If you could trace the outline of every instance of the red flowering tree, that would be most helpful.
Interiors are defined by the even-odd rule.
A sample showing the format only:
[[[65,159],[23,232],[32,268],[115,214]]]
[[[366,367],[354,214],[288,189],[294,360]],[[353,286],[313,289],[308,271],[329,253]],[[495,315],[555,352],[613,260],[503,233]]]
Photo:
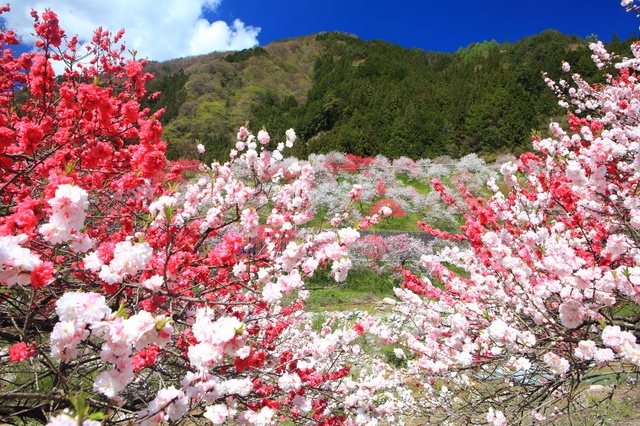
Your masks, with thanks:
[[[400,204],[396,201],[392,199],[382,199],[377,202],[370,210],[370,215],[376,214],[380,214],[381,216],[388,217],[398,218],[406,216],[406,213]]]
[[[261,131],[256,138],[241,127],[231,163],[215,164],[179,188],[156,179],[166,165],[160,122],[140,107],[149,75],[143,73],[144,61],[123,58],[118,35],[97,29],[83,62],[76,37],[67,38],[51,10],[40,15],[33,11],[38,51],[15,57],[7,47],[18,43],[11,30],[0,33],[3,55],[0,59],[0,199],[0,417],[58,424],[155,424],[178,421],[253,424],[270,424],[287,419],[298,423],[339,424],[356,415],[361,419],[393,414],[396,395],[377,391],[394,385],[392,373],[373,361],[364,361],[356,372],[343,361],[359,352],[350,345],[369,325],[346,323],[315,331],[301,308],[308,294],[302,279],[327,266],[336,280],[343,280],[351,265],[345,253],[359,235],[353,228],[337,229],[316,234],[299,230],[311,217],[309,195],[314,173],[310,166],[292,161],[284,168],[281,149],[294,143],[295,135],[292,130],[274,152],[262,148],[270,136]],[[165,179],[180,179],[182,167],[175,165]],[[56,78],[53,63],[65,64],[65,74]],[[241,180],[233,174],[235,166],[247,171]]]
[[[640,179],[640,87],[636,71],[640,66],[640,44],[632,45],[633,58],[618,62],[616,75],[607,75],[605,85],[591,85],[576,74],[571,75],[572,83],[547,81],[570,111],[568,130],[551,123],[549,139],[534,138],[535,153],[523,154],[517,162],[503,164],[501,171],[510,190],[503,194],[491,180],[488,185],[494,194],[487,200],[475,197],[461,184],[460,189],[466,214],[462,234],[448,234],[421,224],[423,230],[456,243],[434,255],[421,258],[437,282],[406,272],[404,288],[397,290],[399,315],[379,333],[397,346],[398,355],[412,354],[407,370],[423,387],[422,415],[431,423],[451,419],[472,424],[541,423],[555,424],[562,415],[577,421],[586,409],[610,399],[626,382],[635,383],[640,375]],[[603,68],[612,59],[600,42],[591,45],[597,65]],[[436,179],[433,186],[452,207],[458,203]],[[593,383],[606,384],[596,398],[584,396]],[[570,72],[570,64],[563,64],[564,72]]]

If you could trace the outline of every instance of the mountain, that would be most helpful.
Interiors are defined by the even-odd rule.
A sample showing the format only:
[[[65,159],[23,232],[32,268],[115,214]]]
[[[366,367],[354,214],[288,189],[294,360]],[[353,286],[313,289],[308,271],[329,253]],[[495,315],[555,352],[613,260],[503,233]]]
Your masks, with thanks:
[[[238,127],[248,122],[254,131],[266,127],[275,142],[283,139],[284,131],[293,126],[301,140],[290,154],[303,158],[311,153],[338,151],[364,156],[430,158],[441,155],[461,156],[473,152],[488,156],[528,149],[532,130],[544,132],[550,120],[562,113],[554,94],[544,83],[542,71],[555,79],[562,78],[561,63],[565,61],[591,81],[597,81],[599,73],[590,58],[589,41],[551,30],[512,43],[485,42],[472,44],[454,53],[446,53],[408,49],[379,40],[365,41],[351,34],[335,32],[303,36],[237,52],[217,53],[148,64],[147,69],[157,77],[147,86],[150,91],[161,91],[162,95],[146,105],[154,110],[164,106],[166,112],[162,119],[171,158],[196,156],[196,143],[205,144],[207,160],[224,159],[235,144],[234,137]],[[608,46],[622,55],[635,38],[621,42],[616,37]]]

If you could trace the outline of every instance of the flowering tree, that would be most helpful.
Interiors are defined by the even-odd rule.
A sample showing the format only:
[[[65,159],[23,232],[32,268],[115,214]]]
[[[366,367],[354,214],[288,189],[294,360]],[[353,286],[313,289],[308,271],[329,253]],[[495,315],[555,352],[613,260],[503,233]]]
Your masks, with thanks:
[[[392,372],[380,364],[367,361],[355,372],[342,359],[358,352],[350,343],[367,329],[362,323],[312,330],[301,308],[308,293],[302,279],[327,266],[336,280],[343,280],[350,266],[346,253],[359,234],[352,227],[316,233],[298,233],[298,228],[312,218],[309,196],[313,179],[312,167],[296,162],[283,163],[282,151],[296,140],[292,129],[273,152],[262,148],[271,140],[264,130],[255,137],[242,127],[230,163],[201,166],[201,177],[179,185],[180,166],[159,180],[165,162],[160,122],[139,107],[149,75],[143,74],[144,61],[123,58],[118,35],[97,29],[83,62],[76,37],[66,38],[54,12],[33,13],[38,51],[14,57],[8,48],[0,60],[1,73],[0,110],[0,288],[0,416],[58,424],[132,423],[145,424],[207,419],[213,423],[267,424],[286,419],[300,423],[337,424],[352,416],[365,424],[370,416],[392,415],[397,406],[394,393],[380,392],[395,384]],[[3,48],[18,43],[12,31],[0,33]],[[65,64],[64,75],[55,77],[53,62]],[[242,180],[232,172],[240,166],[245,172]]]
[[[406,213],[398,202],[392,199],[382,199],[375,204],[370,210],[370,214],[372,215],[377,213],[385,217],[389,217],[398,218],[406,216]]]
[[[403,355],[409,351],[408,371],[423,388],[423,416],[434,422],[455,416],[457,421],[501,425],[510,422],[555,422],[559,416],[573,417],[593,400],[581,397],[590,384],[605,383],[610,394],[596,400],[596,404],[609,398],[625,380],[636,382],[640,373],[640,236],[640,135],[638,79],[635,72],[640,66],[640,43],[631,46],[635,57],[618,62],[616,75],[608,75],[605,85],[590,85],[575,73],[571,76],[573,83],[546,81],[561,97],[561,103],[569,109],[569,130],[551,123],[552,138],[534,138],[535,153],[523,154],[517,162],[503,164],[501,171],[509,188],[504,195],[492,180],[488,183],[494,194],[486,200],[474,197],[462,183],[459,187],[467,214],[462,234],[449,234],[421,224],[423,229],[440,238],[467,242],[467,248],[450,247],[440,251],[437,256],[422,256],[422,261],[438,282],[406,273],[404,287],[396,292],[403,303],[397,306],[397,317],[379,330]],[[599,42],[591,44],[595,61],[602,68],[612,59]],[[452,207],[458,203],[436,178],[433,186]],[[570,72],[570,64],[564,64],[564,72]]]
[[[392,233],[388,235],[382,234],[367,233],[359,239],[356,242],[350,249],[351,256],[356,266],[370,268],[374,270],[379,274],[386,272],[393,276],[398,275],[402,272],[403,268],[413,267],[415,269],[423,269],[418,261],[421,255],[427,253],[432,253],[433,251],[430,243],[425,243],[416,238],[412,237],[405,233]]]

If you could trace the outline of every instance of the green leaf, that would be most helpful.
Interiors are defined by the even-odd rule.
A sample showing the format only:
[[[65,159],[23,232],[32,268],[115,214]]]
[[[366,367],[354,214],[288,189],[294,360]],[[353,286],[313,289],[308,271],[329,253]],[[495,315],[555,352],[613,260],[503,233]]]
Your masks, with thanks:
[[[95,412],[91,414],[88,417],[89,420],[94,420],[98,421],[103,420],[107,417],[106,416],[104,413],[100,412]]]

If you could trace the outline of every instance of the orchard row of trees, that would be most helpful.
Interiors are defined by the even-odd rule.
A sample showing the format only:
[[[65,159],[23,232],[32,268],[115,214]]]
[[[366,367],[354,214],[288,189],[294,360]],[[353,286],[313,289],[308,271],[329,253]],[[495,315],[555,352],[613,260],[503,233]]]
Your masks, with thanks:
[[[309,226],[314,217],[313,192],[317,172],[309,161],[285,160],[286,149],[295,149],[296,133],[290,128],[277,138],[262,130],[255,135],[240,127],[228,162],[197,165],[194,178],[180,184],[181,162],[168,169],[160,115],[140,107],[151,75],[143,73],[145,62],[123,57],[122,35],[98,29],[88,45],[89,58],[75,37],[66,36],[54,11],[33,12],[36,51],[15,56],[8,48],[0,59],[0,195],[3,205],[0,215],[0,416],[9,420],[64,425],[194,423],[291,424],[400,424],[409,419],[438,424],[445,421],[498,425],[522,422],[552,423],[605,401],[640,373],[640,293],[639,98],[636,71],[640,66],[640,43],[631,45],[631,58],[613,58],[599,42],[590,45],[596,67],[604,72],[602,83],[593,85],[564,62],[565,79],[544,79],[568,112],[568,126],[552,123],[549,138],[534,137],[534,151],[502,165],[500,182],[488,175],[489,197],[477,197],[461,179],[451,193],[435,165],[428,168],[433,189],[464,221],[459,232],[446,232],[421,221],[417,226],[438,239],[451,242],[435,253],[424,253],[418,260],[428,273],[403,270],[404,283],[394,291],[400,301],[389,315],[334,313],[319,326],[303,307],[310,293],[305,283],[322,269],[342,283],[353,265],[348,250],[357,248],[360,231],[394,214],[387,204],[362,217],[356,214],[377,189],[354,183],[323,229]],[[396,357],[405,361],[392,366],[363,346],[373,343],[391,346]],[[587,385],[606,382],[608,394],[602,401],[582,398]],[[353,169],[346,159],[325,161],[322,172]],[[0,42],[5,49],[18,43],[13,31],[0,32]],[[53,61],[67,65],[63,76],[54,75]],[[403,161],[407,176],[420,173],[409,161]],[[481,168],[472,156],[466,165]],[[368,172],[375,173],[375,159],[371,159]],[[632,1],[622,3],[635,11]]]

